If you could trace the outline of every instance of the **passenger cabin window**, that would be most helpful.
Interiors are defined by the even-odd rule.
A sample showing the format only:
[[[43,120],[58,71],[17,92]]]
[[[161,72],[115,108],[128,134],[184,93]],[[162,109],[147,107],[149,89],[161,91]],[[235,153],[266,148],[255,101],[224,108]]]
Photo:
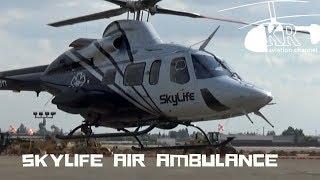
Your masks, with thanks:
[[[157,84],[159,80],[159,76],[161,64],[161,60],[157,60],[153,62],[150,69],[149,82],[151,85],[155,85]]]
[[[106,85],[110,85],[115,83],[116,71],[115,69],[110,69],[108,70],[107,70],[103,78],[103,83]]]
[[[212,56],[196,54],[193,54],[192,57],[192,61],[193,63],[196,76],[197,79],[205,79],[220,76],[229,74],[226,71],[216,59]]]
[[[170,80],[173,82],[180,84],[184,84],[188,82],[189,82],[190,78],[186,61],[184,57],[180,57],[172,60],[170,70]]]
[[[144,71],[145,67],[145,63],[134,63],[136,64],[131,64],[127,66],[125,71],[124,78],[124,84],[127,86],[137,86],[142,84],[143,82]]]

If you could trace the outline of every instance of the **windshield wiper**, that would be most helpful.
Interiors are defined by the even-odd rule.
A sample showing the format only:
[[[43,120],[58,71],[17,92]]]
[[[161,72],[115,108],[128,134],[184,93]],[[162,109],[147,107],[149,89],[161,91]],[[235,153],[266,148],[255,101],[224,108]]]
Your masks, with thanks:
[[[238,79],[242,80],[242,79],[237,73],[233,71],[226,65],[224,61],[215,56],[214,54],[207,51],[204,51],[207,53],[213,56],[220,65],[231,74],[231,78],[232,77],[236,76]]]
[[[231,74],[231,78],[232,77],[236,76],[239,80],[243,81],[239,74],[231,70],[231,68],[229,68],[225,63],[224,65],[224,61],[223,61],[218,58],[212,53],[208,51],[204,50],[203,51],[213,56],[220,65]]]

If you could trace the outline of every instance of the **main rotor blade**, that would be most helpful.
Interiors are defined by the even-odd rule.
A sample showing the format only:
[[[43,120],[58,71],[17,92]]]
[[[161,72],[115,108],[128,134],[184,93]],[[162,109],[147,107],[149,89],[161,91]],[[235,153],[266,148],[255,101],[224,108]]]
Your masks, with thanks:
[[[194,18],[202,18],[215,20],[225,22],[229,22],[239,24],[246,25],[250,24],[242,21],[231,19],[220,17],[213,17],[205,16],[195,13],[188,12],[178,11],[162,8],[157,6],[156,12],[154,13],[163,14],[167,14],[171,15],[184,16]]]
[[[61,21],[49,24],[48,24],[49,26],[58,27],[75,24],[84,22],[97,20],[101,19],[108,18],[120,15],[128,11],[127,10],[126,8],[117,8],[119,9],[114,9],[97,13],[84,16],[74,18]]]
[[[127,3],[126,1],[120,0],[103,0],[117,5],[118,5],[122,7],[125,7]]]
[[[171,15],[184,16],[194,18],[204,18],[204,16],[199,15],[199,14],[187,12],[181,11],[179,11],[167,9],[157,6],[156,8],[156,12],[154,13],[163,14],[167,14]]]

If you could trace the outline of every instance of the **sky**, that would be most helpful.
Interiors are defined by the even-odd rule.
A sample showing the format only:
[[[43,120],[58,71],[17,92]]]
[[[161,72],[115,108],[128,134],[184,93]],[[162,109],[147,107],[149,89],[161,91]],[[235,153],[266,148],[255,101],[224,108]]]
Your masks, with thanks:
[[[212,121],[196,123],[207,131],[216,131],[219,123],[223,124],[225,132],[261,132],[264,126],[265,131],[272,130],[280,133],[289,126],[303,129],[305,133],[311,135],[320,134],[320,119],[318,114],[320,105],[319,91],[320,87],[320,60],[319,56],[320,48],[319,44],[313,46],[308,35],[298,35],[298,39],[305,48],[319,48],[318,53],[255,53],[245,49],[244,40],[249,28],[239,30],[239,25],[208,20],[163,15],[151,16],[150,20],[164,42],[175,42],[182,45],[189,46],[206,38],[219,25],[222,26],[207,49],[227,61],[232,68],[244,79],[249,82],[272,92],[276,105],[266,107],[261,110],[269,120],[275,125],[275,129],[273,129],[259,117],[252,115],[253,125],[244,117],[239,117],[221,121]],[[127,18],[122,16],[82,24],[59,28],[53,28],[45,25],[55,21],[110,9],[118,7],[102,0],[70,0],[66,1],[60,0],[51,1],[33,0],[24,1],[14,0],[2,0],[0,8],[0,71],[33,66],[48,64],[61,54],[68,49],[68,45],[74,40],[81,37],[86,38],[100,38],[106,26],[112,21]],[[43,93],[37,98],[35,92],[27,92],[15,93],[7,91],[0,91],[0,129],[7,130],[10,125],[18,127],[22,123],[29,127],[37,128],[40,121],[33,119],[32,111],[57,111],[56,117],[48,122],[48,127],[53,124],[57,125],[67,131],[78,125],[83,120],[80,116],[68,114],[60,111],[50,103],[52,98],[51,94]],[[223,1],[205,0],[164,0],[158,4],[168,8],[195,12],[210,16],[223,16],[250,22],[268,18],[267,5],[262,5],[224,12],[219,12],[219,10],[248,3],[259,2],[258,0],[227,0]],[[281,16],[301,14],[311,14],[320,13],[320,1],[312,0],[308,3],[282,3],[276,4],[277,15]],[[302,17],[304,18],[285,19],[280,21],[301,26],[308,26],[312,24],[320,24],[320,17]]]

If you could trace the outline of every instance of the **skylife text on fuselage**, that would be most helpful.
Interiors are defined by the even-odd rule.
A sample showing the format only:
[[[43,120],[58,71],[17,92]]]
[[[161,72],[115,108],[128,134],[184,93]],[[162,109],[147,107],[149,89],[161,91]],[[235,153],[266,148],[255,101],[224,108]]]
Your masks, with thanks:
[[[169,94],[160,95],[160,103],[163,104],[173,104],[173,106],[177,106],[179,102],[194,101],[195,99],[195,95],[194,93],[187,92],[180,94],[178,93],[174,95],[167,95]]]

